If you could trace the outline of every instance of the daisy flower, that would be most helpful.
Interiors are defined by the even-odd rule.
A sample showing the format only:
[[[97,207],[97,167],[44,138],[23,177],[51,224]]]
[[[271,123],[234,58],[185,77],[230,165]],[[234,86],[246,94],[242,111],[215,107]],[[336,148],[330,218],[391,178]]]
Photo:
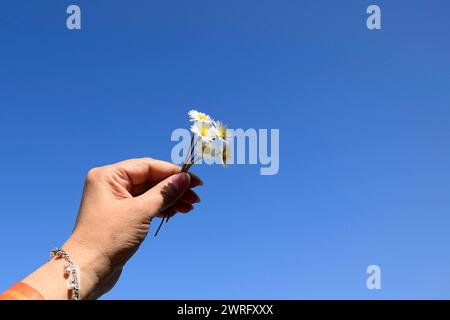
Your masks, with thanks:
[[[222,121],[215,121],[208,115],[193,109],[188,112],[189,120],[194,123],[190,126],[191,136],[191,140],[189,150],[186,155],[186,158],[182,166],[181,172],[187,172],[198,160],[215,158],[216,163],[222,161],[223,166],[227,166],[233,163],[232,151],[233,147],[227,146],[227,132],[227,127]],[[155,233],[155,237],[157,236],[164,222],[168,222],[170,217],[164,217],[161,221]],[[217,145],[219,142],[221,146]]]
[[[233,155],[232,150],[231,148],[224,143],[223,146],[221,153],[222,162],[223,166],[227,167],[232,164]]]
[[[201,142],[203,143],[198,143],[196,146],[196,150],[197,154],[201,156],[203,158],[214,158],[216,155],[216,147],[214,142]]]
[[[220,121],[214,121],[213,131],[218,139],[224,142],[228,142],[227,139],[227,125]]]
[[[188,112],[188,114],[191,122],[192,121],[204,123],[210,123],[213,121],[210,116],[204,113],[200,112],[199,112],[196,110],[192,110]]]
[[[197,122],[192,125],[190,129],[194,134],[196,136],[200,138],[201,142],[209,142],[213,140],[214,138],[214,133],[211,128],[211,126],[207,123]]]

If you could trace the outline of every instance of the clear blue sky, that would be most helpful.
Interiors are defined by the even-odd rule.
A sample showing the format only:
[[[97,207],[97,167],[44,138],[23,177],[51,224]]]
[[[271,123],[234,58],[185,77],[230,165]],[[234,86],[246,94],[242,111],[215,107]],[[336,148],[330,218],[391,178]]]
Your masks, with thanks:
[[[128,158],[146,156],[170,160],[172,129],[187,126],[186,113],[193,106],[205,111],[237,128],[280,128],[280,174],[260,177],[258,166],[236,166],[228,169],[206,166],[194,169],[206,181],[200,192],[203,200],[192,214],[173,218],[157,239],[150,236],[129,264],[117,286],[104,298],[237,298],[450,298],[450,89],[450,4],[447,0],[419,1],[300,1],[268,0],[122,1],[48,1],[0,0],[0,137],[2,178],[0,210],[0,288],[5,288],[45,262],[49,251],[67,238],[75,220],[85,174],[89,168]],[[82,9],[82,31],[68,31],[65,25],[67,5],[77,3]],[[374,3],[382,7],[382,31],[369,31],[365,25],[367,6]],[[377,263],[382,269],[382,291],[369,291],[366,287],[366,266]]]

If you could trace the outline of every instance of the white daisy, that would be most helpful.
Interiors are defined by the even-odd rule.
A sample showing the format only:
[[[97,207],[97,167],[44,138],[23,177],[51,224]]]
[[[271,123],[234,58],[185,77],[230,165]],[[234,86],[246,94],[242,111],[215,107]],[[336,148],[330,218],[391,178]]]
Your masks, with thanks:
[[[213,131],[218,139],[224,142],[228,142],[228,141],[230,137],[227,137],[227,125],[220,121],[214,121]]]
[[[196,135],[194,136],[196,136],[200,138],[201,142],[209,142],[213,140],[215,135],[211,128],[211,127],[208,123],[196,122],[191,126],[190,130]]]
[[[227,167],[233,163],[233,153],[231,148],[224,143],[220,154],[223,166]]]
[[[200,112],[199,112],[196,110],[192,110],[188,112],[189,118],[190,116],[190,121],[192,121],[204,123],[210,123],[213,121],[210,116],[204,113]]]
[[[201,142],[196,145],[196,151],[199,156],[201,156],[201,158],[214,158],[216,155],[216,147],[214,142]]]

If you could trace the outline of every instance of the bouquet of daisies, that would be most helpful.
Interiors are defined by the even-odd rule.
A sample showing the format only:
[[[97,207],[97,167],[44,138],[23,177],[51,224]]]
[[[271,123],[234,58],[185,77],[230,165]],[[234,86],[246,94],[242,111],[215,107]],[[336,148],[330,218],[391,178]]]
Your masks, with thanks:
[[[193,110],[188,112],[190,122],[193,122],[190,128],[191,134],[191,139],[189,149],[186,155],[181,171],[186,173],[195,163],[207,159],[219,159],[221,164],[226,166],[230,163],[231,155],[231,149],[226,146],[231,138],[227,131],[227,127],[222,121],[215,121],[207,114]],[[169,217],[162,219],[155,234],[155,238],[160,230],[164,221],[169,222]]]

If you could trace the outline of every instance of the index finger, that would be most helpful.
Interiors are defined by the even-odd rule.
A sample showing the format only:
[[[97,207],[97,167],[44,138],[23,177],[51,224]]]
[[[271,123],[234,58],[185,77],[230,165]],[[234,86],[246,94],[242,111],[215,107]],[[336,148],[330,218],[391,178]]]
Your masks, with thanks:
[[[112,165],[114,167],[123,169],[131,181],[133,185],[137,185],[149,183],[156,184],[170,176],[181,172],[181,168],[173,163],[146,157],[147,158],[141,158],[125,160]],[[190,183],[190,187],[194,187],[203,184],[202,180],[194,174],[190,173],[191,178]]]

